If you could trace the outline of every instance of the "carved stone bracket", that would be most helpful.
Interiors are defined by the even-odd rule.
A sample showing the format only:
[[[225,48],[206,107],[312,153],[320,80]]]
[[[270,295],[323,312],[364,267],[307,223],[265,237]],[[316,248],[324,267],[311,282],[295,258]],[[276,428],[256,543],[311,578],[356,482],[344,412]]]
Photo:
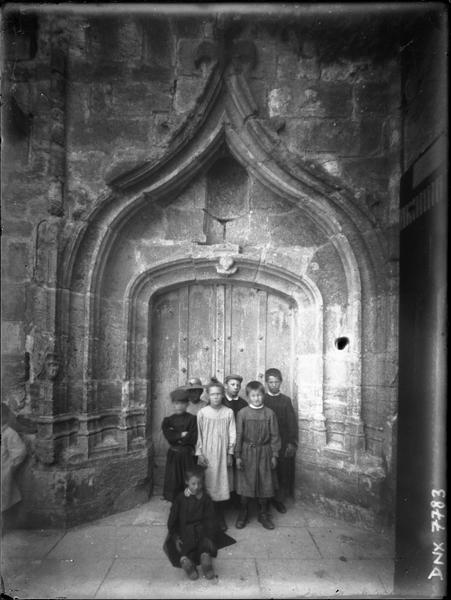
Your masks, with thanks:
[[[222,275],[229,276],[236,273],[238,269],[232,256],[228,255],[224,255],[219,258],[218,264],[216,266],[216,270],[218,274]]]

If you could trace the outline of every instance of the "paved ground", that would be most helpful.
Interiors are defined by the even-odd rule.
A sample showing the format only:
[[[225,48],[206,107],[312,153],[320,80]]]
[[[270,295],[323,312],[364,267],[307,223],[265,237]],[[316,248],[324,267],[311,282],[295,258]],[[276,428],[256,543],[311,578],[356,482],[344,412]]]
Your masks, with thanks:
[[[220,551],[215,562],[217,578],[211,582],[201,578],[194,582],[187,580],[182,570],[172,567],[162,551],[169,505],[161,499],[153,499],[144,506],[67,530],[10,531],[5,535],[2,545],[2,570],[7,594],[21,598],[260,598],[333,597],[341,595],[354,597],[392,594],[393,564],[393,549],[391,540],[319,515],[299,505],[291,507],[285,516],[274,512],[275,531],[266,531],[253,516],[251,522],[243,531],[234,528],[234,513],[228,515],[229,533],[238,543]]]

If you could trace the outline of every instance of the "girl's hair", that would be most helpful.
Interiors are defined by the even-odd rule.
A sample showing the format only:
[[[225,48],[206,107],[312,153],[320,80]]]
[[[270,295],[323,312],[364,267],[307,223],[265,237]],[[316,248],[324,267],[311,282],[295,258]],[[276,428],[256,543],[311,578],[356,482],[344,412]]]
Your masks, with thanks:
[[[222,394],[224,394],[224,385],[217,380],[213,380],[213,379],[207,384],[206,389],[207,393],[210,393],[210,389],[214,387],[218,388],[220,389]]]
[[[250,381],[246,386],[246,395],[249,395],[249,392],[253,390],[260,391],[264,394],[265,394],[265,389],[262,383],[259,381],[253,380],[255,381]]]
[[[191,477],[196,477],[203,480],[205,475],[205,473],[204,468],[199,465],[194,465],[186,470],[185,473],[185,479],[186,483]]]

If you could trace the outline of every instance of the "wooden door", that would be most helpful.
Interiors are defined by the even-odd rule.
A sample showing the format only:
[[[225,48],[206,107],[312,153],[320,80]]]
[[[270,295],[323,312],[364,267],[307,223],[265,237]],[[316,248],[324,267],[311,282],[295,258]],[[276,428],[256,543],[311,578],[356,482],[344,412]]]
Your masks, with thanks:
[[[154,446],[156,471],[154,477],[156,486],[161,486],[167,449],[167,444],[161,432],[161,423],[164,417],[171,413],[170,391],[180,385],[184,385],[189,377],[200,377],[205,384],[213,374],[221,381],[230,371],[243,375],[243,396],[245,383],[253,379],[264,381],[265,368],[274,367],[281,369],[284,377],[284,391],[292,396],[295,364],[294,347],[294,332],[295,306],[289,299],[276,293],[241,284],[225,284],[205,283],[185,286],[165,292],[155,297],[151,305],[151,406],[152,438]]]

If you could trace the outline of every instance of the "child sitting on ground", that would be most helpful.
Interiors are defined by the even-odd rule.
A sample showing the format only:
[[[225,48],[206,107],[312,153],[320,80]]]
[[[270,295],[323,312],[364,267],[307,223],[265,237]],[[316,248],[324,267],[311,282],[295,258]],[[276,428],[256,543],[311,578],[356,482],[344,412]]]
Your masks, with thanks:
[[[210,404],[201,409],[197,415],[198,437],[196,452],[198,459],[198,464],[206,468],[205,477],[206,488],[214,502],[221,529],[225,531],[227,527],[224,517],[222,503],[230,498],[230,492],[233,488],[233,481],[232,460],[236,437],[235,421],[233,411],[222,404],[222,398],[225,391],[221,383],[212,381],[208,384],[207,389]]]
[[[179,492],[184,489],[185,477],[185,471],[195,465],[194,451],[197,439],[197,425],[196,416],[187,413],[187,408],[189,400],[188,392],[183,388],[178,388],[170,394],[174,410],[173,414],[163,419],[162,426],[162,431],[170,446],[168,450],[164,480],[163,495],[166,500],[172,502]]]
[[[259,514],[258,519],[265,529],[275,529],[269,510],[269,499],[273,497],[277,486],[275,471],[281,444],[276,416],[272,410],[264,406],[263,402],[265,391],[263,385],[258,381],[250,381],[246,387],[246,392],[249,406],[241,409],[237,414],[237,437],[235,451],[237,474],[237,491],[241,498],[241,506],[235,526],[239,529],[244,527],[248,521],[248,506],[250,498],[257,498],[259,503]]]
[[[204,469],[198,465],[186,471],[186,489],[178,495],[171,507],[168,523],[168,534],[164,546],[164,550],[173,565],[182,567],[190,579],[194,580],[198,578],[196,566],[200,564],[204,576],[208,579],[212,579],[215,575],[212,563],[212,557],[217,557],[217,550],[234,543],[234,539],[219,531],[213,503],[210,497],[204,490]]]

